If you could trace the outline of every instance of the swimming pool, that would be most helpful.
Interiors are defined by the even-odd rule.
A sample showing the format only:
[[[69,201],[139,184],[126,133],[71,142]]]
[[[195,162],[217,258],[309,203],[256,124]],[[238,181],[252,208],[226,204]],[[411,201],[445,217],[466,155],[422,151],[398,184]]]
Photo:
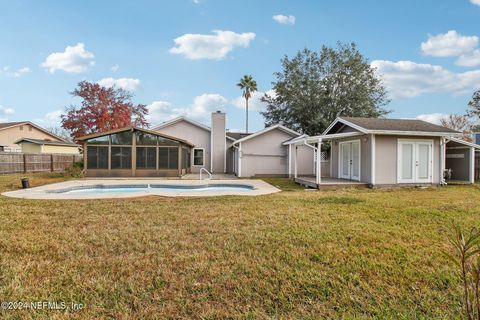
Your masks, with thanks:
[[[254,190],[256,188],[250,185],[238,184],[217,184],[195,185],[185,185],[163,184],[139,184],[135,185],[101,185],[79,186],[62,189],[45,191],[48,193],[73,194],[86,194],[125,193],[147,193],[154,192],[158,190],[164,192],[180,192],[187,193],[196,192],[215,191],[220,192],[231,191],[242,192]]]
[[[177,197],[197,197],[230,196],[234,195],[243,196],[255,196],[271,194],[281,190],[261,180],[248,179],[200,180],[191,180],[147,179],[133,179],[125,178],[123,179],[84,179],[72,180],[26,189],[5,192],[1,194],[10,197],[29,199],[101,199],[128,198],[150,196]]]

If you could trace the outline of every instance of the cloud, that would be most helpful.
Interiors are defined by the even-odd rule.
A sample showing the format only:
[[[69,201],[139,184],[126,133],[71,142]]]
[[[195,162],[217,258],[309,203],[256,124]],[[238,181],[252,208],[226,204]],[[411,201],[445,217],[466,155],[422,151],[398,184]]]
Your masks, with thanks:
[[[410,61],[400,61],[396,62],[381,60],[376,60],[371,63],[372,67],[376,68],[378,73],[383,79],[384,83],[389,91],[391,98],[400,98],[413,97],[428,93],[441,93],[464,94],[475,90],[480,80],[480,70],[471,71],[460,73],[454,73],[438,65],[424,64],[420,64]]]
[[[479,5],[480,7],[480,0],[470,0],[471,3],[475,5]]]
[[[265,92],[258,91],[254,92],[249,100],[249,110],[258,111],[262,111],[266,108],[266,104],[261,101],[261,99],[264,95],[266,93],[271,96],[275,96],[275,92],[273,89]],[[241,109],[245,109],[245,100],[243,96],[239,96],[232,100],[231,103],[236,106],[236,107]]]
[[[114,65],[109,69],[113,72],[115,72],[119,70],[119,66],[120,65],[116,64]]]
[[[185,116],[200,121],[205,121],[209,119],[211,113],[217,111],[217,110],[224,111],[228,100],[219,94],[203,94],[195,97],[193,103],[188,107],[181,108],[172,106],[171,103],[164,101],[155,101],[148,105],[147,106],[149,112],[147,119],[152,126],[179,116]]]
[[[213,30],[214,35],[192,34],[185,34],[174,39],[175,45],[169,51],[174,54],[180,54],[191,60],[207,59],[214,60],[220,60],[226,57],[228,53],[232,51],[236,47],[248,47],[250,42],[256,37],[255,33],[236,33],[231,31]]]
[[[271,18],[275,21],[280,24],[287,25],[294,25],[296,21],[296,20],[295,16],[291,15],[275,15]]]
[[[13,69],[9,66],[5,66],[7,67],[3,67],[3,68],[0,72],[4,73],[7,77],[19,78],[20,77],[31,72],[31,69],[28,67],[23,67],[16,70],[11,70]]]
[[[64,112],[61,110],[55,110],[45,114],[43,117],[39,118],[33,119],[34,122],[39,123],[43,126],[52,127],[60,127],[61,125],[61,116]]]
[[[78,43],[74,46],[67,46],[63,52],[55,52],[49,55],[46,59],[41,65],[41,67],[45,68],[51,73],[61,70],[68,73],[81,73],[86,71],[95,64],[94,57],[93,53],[86,51],[84,43]]]
[[[113,87],[120,88],[129,91],[136,91],[140,86],[140,81],[139,79],[127,78],[121,78],[115,79],[111,77],[107,78],[105,78],[98,81],[97,83],[103,86],[108,88]]]
[[[448,116],[447,114],[439,113],[433,113],[429,114],[421,114],[416,116],[416,119],[422,120],[428,122],[439,125],[440,124],[440,120]]]
[[[13,115],[15,112],[16,111],[12,108],[8,108],[1,105],[0,106],[0,122],[3,122],[8,121],[8,116]]]
[[[479,36],[465,36],[460,34],[454,30],[451,30],[444,34],[440,34],[433,36],[430,34],[427,41],[421,43],[421,49],[424,55],[439,57],[457,57],[456,64],[461,66],[470,67],[480,65],[480,49],[477,48],[480,40]]]

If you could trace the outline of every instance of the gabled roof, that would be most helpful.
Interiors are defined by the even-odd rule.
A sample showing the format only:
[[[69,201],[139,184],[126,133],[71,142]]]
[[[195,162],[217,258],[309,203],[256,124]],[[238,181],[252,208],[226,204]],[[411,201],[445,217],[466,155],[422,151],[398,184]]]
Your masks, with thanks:
[[[235,140],[238,140],[247,136],[251,135],[251,133],[232,132],[227,131],[226,134],[229,137]]]
[[[461,139],[453,138],[454,137],[447,139],[458,144],[460,144],[475,148],[480,150],[480,145],[470,142]],[[448,142],[447,143],[448,145]]]
[[[180,117],[175,118],[164,122],[158,125],[153,127],[151,130],[156,131],[154,130],[159,130],[179,122],[184,121],[200,128],[205,130],[209,132],[211,132],[211,128],[201,123],[189,118],[184,116],[180,116]],[[228,139],[232,140],[236,140],[236,139],[230,136],[228,132],[226,132],[226,135]]]
[[[301,134],[286,127],[282,125],[278,124],[277,125],[271,126],[263,129],[238,140],[237,140],[232,144],[235,144],[249,140],[258,136],[266,133],[273,130],[278,129],[283,131],[296,137],[301,135]]]
[[[21,121],[19,122],[12,122],[0,123],[0,130],[4,130],[10,128],[22,125],[30,125],[43,132],[61,141],[65,141],[66,140],[45,129],[29,121]]]
[[[17,144],[24,142],[27,142],[35,144],[44,145],[66,146],[71,146],[78,147],[80,146],[72,142],[64,141],[57,141],[47,140],[37,139],[25,138],[21,138],[14,143]]]
[[[453,136],[460,135],[460,132],[424,121],[411,119],[393,119],[350,117],[339,117],[324,131],[323,135],[328,135],[331,130],[338,124],[340,123],[366,134],[395,134],[418,135],[449,136]]]
[[[165,138],[183,143],[193,147],[194,145],[188,141],[171,136],[155,131],[137,127],[133,126],[127,126],[129,127],[118,128],[120,129],[115,129],[107,131],[101,133],[97,133],[84,136],[77,138],[77,140],[82,141],[88,140],[94,138],[126,131],[138,131],[147,133]]]

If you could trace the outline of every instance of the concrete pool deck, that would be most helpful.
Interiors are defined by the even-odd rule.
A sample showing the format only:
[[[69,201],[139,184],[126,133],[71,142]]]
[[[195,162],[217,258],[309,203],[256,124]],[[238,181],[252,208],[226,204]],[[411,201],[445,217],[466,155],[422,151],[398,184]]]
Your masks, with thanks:
[[[233,180],[175,180],[153,179],[80,179],[45,185],[32,188],[6,192],[2,193],[3,196],[28,199],[98,199],[121,198],[128,198],[155,195],[169,197],[204,197],[234,195],[251,196],[265,195],[281,191],[269,184],[261,180],[243,180],[239,179]],[[178,186],[212,186],[224,184],[244,186],[247,185],[254,188],[251,190],[215,190],[195,191],[191,192],[185,191],[168,191],[164,189],[152,189],[133,192],[129,193],[121,192],[87,193],[56,193],[51,191],[67,189],[72,188],[102,186],[106,187],[111,186],[149,185],[147,184]]]

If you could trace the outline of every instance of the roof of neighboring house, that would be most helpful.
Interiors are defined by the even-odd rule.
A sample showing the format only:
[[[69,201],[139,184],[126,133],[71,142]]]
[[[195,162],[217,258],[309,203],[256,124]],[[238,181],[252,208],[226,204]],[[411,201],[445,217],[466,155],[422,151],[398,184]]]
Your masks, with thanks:
[[[425,121],[412,119],[395,119],[373,118],[351,117],[339,117],[324,131],[324,135],[329,133],[331,129],[340,123],[351,127],[361,132],[366,133],[380,134],[385,133],[397,133],[410,134],[414,135],[419,134],[426,134],[430,133],[436,135],[457,135],[462,133],[457,131],[441,126],[430,123]]]
[[[92,134],[81,137],[80,137],[76,140],[82,141],[94,138],[112,134],[125,131],[138,131],[143,132],[162,137],[168,139],[177,141],[188,145],[193,147],[194,145],[188,141],[171,136],[155,131],[137,127],[132,126],[128,126],[128,127],[121,128],[107,131],[100,133]]]
[[[30,125],[43,132],[61,141],[65,141],[66,140],[45,129],[29,121],[21,121],[19,122],[10,122],[0,123],[0,130],[4,130],[10,128],[21,125]]]
[[[247,136],[251,135],[251,133],[232,132],[228,132],[227,130],[226,135],[229,137],[235,140],[238,140]]]
[[[211,132],[211,128],[201,123],[189,118],[184,116],[180,116],[180,117],[175,118],[164,122],[158,125],[153,127],[151,130],[158,130],[169,126],[179,122],[184,121],[198,127],[210,132]],[[225,132],[228,139],[233,140],[237,140],[229,132]]]
[[[16,141],[15,140],[15,144],[18,144],[23,142],[27,142],[35,144],[44,145],[67,146],[78,147],[80,146],[72,142],[64,141],[56,141],[48,140],[36,139],[26,138],[22,138]]]
[[[296,136],[300,136],[301,134],[282,125],[278,124],[277,125],[271,126],[263,129],[240,139],[235,141],[233,144],[235,144],[246,141],[273,130],[278,129],[292,135]]]

